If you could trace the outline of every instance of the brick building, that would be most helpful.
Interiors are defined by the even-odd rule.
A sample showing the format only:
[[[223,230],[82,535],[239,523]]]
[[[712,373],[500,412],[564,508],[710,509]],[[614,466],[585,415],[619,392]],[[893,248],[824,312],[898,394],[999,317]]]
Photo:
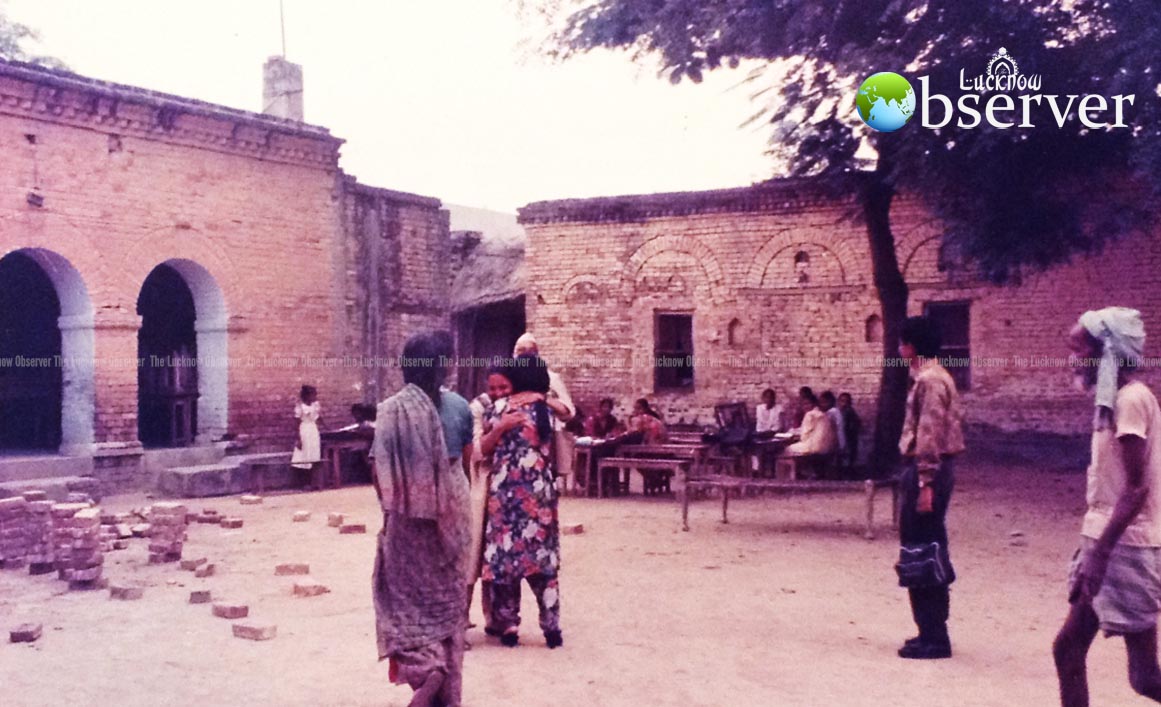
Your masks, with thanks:
[[[548,359],[566,375],[572,393],[583,405],[611,393],[623,409],[636,397],[650,396],[670,420],[710,422],[713,404],[736,399],[756,404],[762,388],[773,387],[785,403],[800,386],[851,392],[863,420],[872,420],[882,357],[882,332],[865,231],[854,203],[826,197],[805,180],[779,180],[745,189],[539,202],[520,209],[520,220],[528,233],[528,321]],[[1102,254],[1024,278],[1019,286],[984,285],[965,270],[940,261],[940,226],[913,200],[899,199],[891,211],[899,258],[910,288],[912,313],[928,312],[942,320],[947,355],[972,361],[954,372],[962,387],[968,421],[1013,431],[1084,432],[1091,403],[1068,387],[1064,335],[1082,310],[1117,303],[1139,308],[1152,332],[1161,331],[1161,244],[1156,234],[1138,234],[1117,242]]]
[[[340,141],[323,128],[280,117],[251,113],[16,63],[0,62],[0,269],[0,482],[67,468],[78,474],[95,473],[110,487],[141,485],[158,465],[219,460],[228,444],[256,449],[288,449],[294,430],[291,409],[301,384],[317,385],[327,421],[346,425],[350,403],[376,401],[400,381],[397,368],[373,363],[398,355],[405,336],[421,327],[446,326],[449,243],[447,214],[436,199],[361,185],[338,168]]]

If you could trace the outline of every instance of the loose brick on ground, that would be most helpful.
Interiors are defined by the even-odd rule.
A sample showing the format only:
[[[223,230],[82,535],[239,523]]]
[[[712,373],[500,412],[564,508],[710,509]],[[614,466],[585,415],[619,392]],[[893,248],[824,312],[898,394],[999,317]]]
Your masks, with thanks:
[[[308,511],[298,511],[294,513],[293,520],[295,522],[305,522],[309,521],[311,517],[311,513]]]
[[[201,557],[203,558],[189,559],[183,559],[180,563],[180,569],[187,571],[194,571],[208,562],[207,558]]]
[[[269,640],[275,638],[277,633],[277,626],[269,624],[241,623],[236,623],[232,628],[234,637],[257,641]]]
[[[220,522],[220,527],[227,529],[239,529],[243,527],[243,519],[239,518],[222,518]]]
[[[210,603],[212,600],[212,592],[209,590],[195,590],[190,592],[189,603],[192,604],[199,604]]]
[[[195,578],[207,578],[215,575],[216,571],[216,565],[212,563],[207,563],[197,568],[194,573]]]
[[[18,626],[10,631],[10,641],[13,643],[31,643],[36,641],[41,637],[43,629],[42,624],[36,623],[26,623]]]
[[[340,534],[362,534],[366,533],[366,525],[362,523],[344,523],[339,530]]]
[[[116,600],[129,601],[142,599],[144,595],[144,588],[136,586],[116,585],[110,586],[110,598]]]
[[[319,582],[312,580],[301,580],[294,583],[292,592],[294,596],[302,598],[319,596],[330,592],[329,588]]]
[[[247,617],[249,610],[247,605],[221,602],[213,604],[212,612],[214,616],[227,619],[238,619]]]
[[[345,518],[344,514],[332,512],[328,514],[328,527],[342,527]]]
[[[302,575],[306,575],[310,573],[310,566],[306,563],[285,563],[275,566],[275,576]]]
[[[251,495],[244,495],[239,498],[241,505],[259,505],[263,503],[263,499],[261,496]]]

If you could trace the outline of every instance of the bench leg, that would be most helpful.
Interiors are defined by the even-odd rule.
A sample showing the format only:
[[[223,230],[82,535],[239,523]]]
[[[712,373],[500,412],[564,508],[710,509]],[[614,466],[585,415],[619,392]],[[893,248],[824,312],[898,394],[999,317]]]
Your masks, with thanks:
[[[729,488],[722,487],[722,524],[728,524],[728,514]]]
[[[597,498],[605,498],[604,483],[604,478],[605,474],[604,469],[598,466],[597,471]]]
[[[690,528],[688,524],[689,500],[689,489],[688,486],[678,491],[681,497],[682,509],[682,530],[688,532]]]
[[[866,528],[864,537],[868,540],[874,539],[873,517],[874,509],[874,500],[876,488],[873,481],[868,479],[864,482],[865,486],[866,506]]]

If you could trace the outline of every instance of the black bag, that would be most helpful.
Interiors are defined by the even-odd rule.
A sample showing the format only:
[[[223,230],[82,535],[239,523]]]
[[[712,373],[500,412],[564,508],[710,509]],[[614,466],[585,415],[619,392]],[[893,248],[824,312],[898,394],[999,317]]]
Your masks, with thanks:
[[[939,543],[934,541],[929,543],[905,545],[901,546],[899,560],[895,567],[901,587],[914,588],[944,586],[949,584],[953,576],[949,560]]]

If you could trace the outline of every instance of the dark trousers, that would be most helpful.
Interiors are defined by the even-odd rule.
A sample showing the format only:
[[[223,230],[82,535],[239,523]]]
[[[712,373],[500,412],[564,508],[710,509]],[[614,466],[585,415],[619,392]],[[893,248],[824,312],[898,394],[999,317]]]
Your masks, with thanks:
[[[539,610],[539,621],[542,631],[546,633],[560,630],[560,611],[559,582],[557,577],[540,574],[525,577],[536,597]],[[520,626],[521,582],[507,583],[498,581],[491,582],[492,600],[492,615],[495,627],[502,631]]]
[[[933,481],[933,510],[929,513],[918,513],[917,506],[919,493],[917,468],[912,463],[905,468],[900,480],[903,498],[900,515],[900,542],[906,545],[938,542],[947,562],[947,566],[951,568],[946,525],[946,516],[954,485],[953,459],[947,458],[943,462]],[[955,577],[953,569],[949,575],[947,585],[909,589],[913,618],[919,630],[919,636],[924,642],[943,645],[949,644],[947,625],[950,604],[949,585]]]

